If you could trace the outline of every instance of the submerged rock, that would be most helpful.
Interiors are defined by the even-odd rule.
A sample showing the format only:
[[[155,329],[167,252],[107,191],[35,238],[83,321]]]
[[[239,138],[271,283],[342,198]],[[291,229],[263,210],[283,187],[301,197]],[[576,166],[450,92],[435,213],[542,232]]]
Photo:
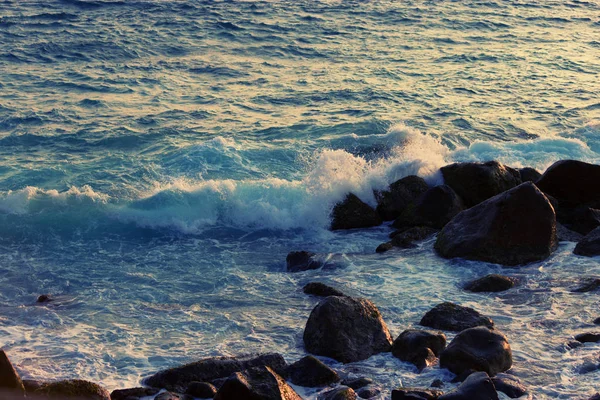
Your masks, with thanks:
[[[581,280],[579,286],[573,289],[572,292],[581,293],[588,292],[596,290],[600,287],[600,278],[595,278],[589,277]]]
[[[512,364],[512,353],[511,348],[506,337],[498,331],[494,331],[484,327],[476,327],[467,329],[459,333],[448,346],[440,355],[440,368],[446,368],[458,375],[469,370],[486,372],[488,375],[493,376],[500,372],[508,370]]]
[[[383,221],[377,212],[371,207],[359,199],[356,195],[349,193],[343,201],[335,205],[332,212],[331,230],[335,230],[359,228],[366,228],[381,225]]]
[[[316,254],[311,252],[303,251],[295,251],[289,253],[286,258],[286,267],[288,272],[299,272],[309,270],[317,269],[322,267],[323,263],[315,258]]]
[[[554,210],[547,198],[533,184],[528,182],[497,196],[487,200],[474,207],[459,214],[439,232],[434,248],[445,258],[461,257],[466,259],[483,261],[507,265],[517,265],[546,259],[557,248],[556,221]]]
[[[490,161],[483,163],[457,163],[446,166],[440,169],[444,178],[445,184],[451,187],[464,202],[467,207],[472,207],[480,203],[485,200],[517,186],[522,183],[520,173],[516,170],[494,161]]]
[[[318,400],[356,400],[357,396],[354,390],[348,387],[339,387],[323,393],[318,396]]]
[[[435,234],[438,231],[436,229],[428,227],[412,227],[393,236],[391,241],[380,245],[375,251],[379,253],[382,252],[387,251],[395,247],[398,248],[413,248],[417,246],[413,243],[416,241],[419,241],[427,238]]]
[[[428,190],[414,202],[407,206],[394,222],[392,226],[399,228],[417,226],[427,226],[433,228],[440,229],[448,223],[451,219],[465,208],[462,201],[452,188],[446,185],[440,185]]]
[[[513,398],[519,398],[527,393],[526,387],[522,384],[520,380],[514,376],[504,373],[500,373],[495,376],[491,378],[497,391],[505,393],[508,397]]]
[[[579,334],[575,336],[575,340],[582,343],[595,342],[600,342],[600,332],[589,332],[585,333]]]
[[[303,337],[306,350],[311,353],[332,358],[344,363],[364,360],[372,355],[390,350],[392,340],[388,329],[378,309],[371,301],[361,298],[330,296],[321,301],[312,311],[306,325]]]
[[[600,227],[598,227],[585,236],[577,245],[574,250],[574,254],[582,256],[594,257],[600,255]]]
[[[374,386],[368,386],[362,388],[356,392],[358,396],[359,397],[363,399],[369,399],[373,398],[377,396],[381,393],[380,389]]]
[[[0,390],[6,390],[17,393],[21,395],[25,393],[25,389],[22,381],[19,375],[16,371],[9,359],[4,350],[0,349]]]
[[[518,169],[521,179],[522,182],[530,182],[534,183],[543,175],[535,169],[530,167],[524,167],[526,168],[522,168]]]
[[[103,400],[111,400],[109,392],[98,384],[83,380],[65,380],[61,381],[45,383],[33,393],[36,395],[43,395],[50,399],[70,399]]]
[[[472,374],[455,390],[439,397],[439,400],[498,400],[498,394],[492,381],[488,375],[484,372],[477,372]]]
[[[47,303],[52,301],[52,297],[48,294],[43,294],[39,296],[36,301],[38,303]]]
[[[426,182],[422,178],[412,175],[401,179],[389,185],[389,190],[375,193],[378,205],[376,210],[384,221],[396,219],[400,214],[409,204],[415,200],[429,188]]]
[[[470,282],[465,285],[464,289],[468,291],[475,292],[499,292],[507,290],[513,287],[515,283],[514,279],[509,277],[497,274],[490,274],[480,278],[479,278]]]
[[[410,329],[401,333],[392,344],[392,355],[403,361],[409,362],[415,365],[420,370],[434,363],[439,355],[446,345],[446,336],[441,332],[434,333],[422,330]]]
[[[478,312],[471,308],[462,306],[449,302],[445,302],[437,305],[423,316],[419,324],[431,328],[458,332],[472,327],[483,326],[492,328],[494,324],[490,318],[483,316]]]
[[[303,287],[303,292],[308,294],[321,297],[334,296],[346,296],[342,292],[334,288],[324,284],[320,282],[310,282]]]
[[[158,393],[160,389],[152,388],[137,387],[137,388],[120,389],[112,391],[109,398],[112,400],[130,400],[135,398],[139,398],[147,396],[152,396]]]
[[[363,377],[359,377],[361,378],[347,379],[343,380],[341,383],[342,385],[347,386],[355,390],[359,389],[366,386],[373,384],[373,380],[369,378]]]
[[[303,400],[285,381],[282,377],[277,374],[274,370],[266,366],[254,367],[240,372],[236,372],[227,379],[218,391],[214,398],[216,400],[238,400],[242,399],[249,400]]]
[[[600,201],[600,172],[600,165],[596,165],[574,160],[563,160],[555,163],[546,170],[540,179],[536,183],[539,189],[557,199],[561,204],[576,205],[593,205]]]
[[[288,367],[288,372],[291,382],[297,385],[307,387],[315,387],[324,386],[333,383],[338,382],[340,378],[337,373],[315,357],[309,355],[294,363]]]
[[[439,398],[443,393],[442,391],[430,389],[410,388],[402,388],[394,389],[392,392],[391,400],[435,400]]]

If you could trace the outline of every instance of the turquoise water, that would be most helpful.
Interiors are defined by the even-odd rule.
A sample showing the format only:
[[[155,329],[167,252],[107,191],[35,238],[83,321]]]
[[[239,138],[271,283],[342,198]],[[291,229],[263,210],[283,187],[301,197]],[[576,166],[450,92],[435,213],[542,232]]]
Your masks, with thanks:
[[[0,340],[25,376],[35,378],[80,377],[98,381],[112,389],[136,384],[140,378],[165,367],[207,356],[257,351],[279,351],[291,362],[304,354],[301,332],[315,300],[301,293],[302,284],[318,278],[352,294],[370,298],[379,306],[394,335],[417,323],[423,313],[442,300],[461,302],[491,316],[508,336],[515,355],[514,371],[541,398],[572,398],[594,392],[599,372],[580,375],[578,369],[586,359],[597,359],[600,348],[593,344],[568,352],[563,349],[572,334],[591,329],[599,305],[597,297],[568,293],[580,275],[600,274],[598,260],[572,256],[573,243],[563,243],[552,259],[509,272],[523,276],[521,288],[495,296],[470,295],[459,290],[460,282],[501,268],[488,264],[438,259],[428,241],[415,250],[383,255],[373,253],[390,231],[386,226],[358,232],[328,232],[329,211],[350,189],[372,204],[372,191],[408,174],[420,174],[433,185],[442,181],[436,169],[452,161],[497,159],[512,166],[532,166],[542,170],[558,159],[573,158],[600,164],[600,4],[594,1],[372,1],[219,2],[207,1],[5,1],[0,1],[0,297]],[[340,369],[373,377],[386,391],[399,384],[426,386],[445,373],[435,367],[418,376],[411,367],[385,354]],[[298,248],[340,256],[344,267],[291,275],[285,272],[285,254]],[[42,292],[59,296],[54,306],[32,306]]]

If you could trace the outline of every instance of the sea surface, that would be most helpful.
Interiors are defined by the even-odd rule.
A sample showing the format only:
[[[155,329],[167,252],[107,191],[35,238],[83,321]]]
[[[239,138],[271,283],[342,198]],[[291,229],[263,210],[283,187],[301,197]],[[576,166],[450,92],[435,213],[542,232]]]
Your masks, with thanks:
[[[514,167],[531,166],[543,171],[549,164],[566,157],[600,164],[600,4],[597,0],[211,1],[0,0],[0,342],[24,377],[36,379],[81,378],[100,382],[111,390],[138,385],[140,379],[160,369],[210,356],[279,351],[290,363],[305,355],[301,333],[316,299],[301,293],[304,283],[319,280],[377,303],[394,336],[417,324],[423,314],[440,301],[451,301],[473,307],[492,318],[513,346],[514,372],[539,399],[583,399],[599,390],[600,372],[579,373],[582,364],[599,361],[600,343],[568,351],[565,345],[574,334],[595,329],[591,321],[600,315],[599,295],[570,293],[581,277],[600,275],[599,259],[573,256],[574,243],[564,242],[550,259],[511,270],[487,263],[440,259],[433,251],[431,239],[414,249],[377,255],[374,250],[391,232],[389,225],[361,231],[331,232],[327,229],[331,207],[351,190],[373,205],[372,191],[410,174],[420,174],[432,185],[443,182],[437,168],[454,161],[497,160]],[[347,374],[372,377],[383,388],[382,399],[400,384],[427,387],[435,378],[449,379],[452,374],[435,366],[418,375],[413,366],[385,354],[349,365],[327,361]],[[465,281],[495,271],[520,277],[519,287],[500,294],[471,294],[459,289]],[[337,267],[295,274],[285,272],[285,256],[292,250],[307,250],[329,255]],[[45,307],[34,305],[38,294],[50,293],[57,299]],[[316,389],[297,389],[309,400],[317,397]]]

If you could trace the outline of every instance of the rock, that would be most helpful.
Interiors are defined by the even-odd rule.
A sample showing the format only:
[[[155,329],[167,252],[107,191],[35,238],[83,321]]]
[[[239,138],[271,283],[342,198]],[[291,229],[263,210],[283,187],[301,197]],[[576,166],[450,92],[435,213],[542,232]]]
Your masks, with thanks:
[[[593,323],[597,325],[600,325],[600,317],[599,317],[595,319],[594,319]]]
[[[439,397],[439,400],[498,400],[498,395],[491,379],[485,372],[477,372],[472,374],[455,390]]]
[[[345,200],[335,205],[331,215],[332,217],[331,230],[349,229],[358,228],[366,228],[380,225],[383,221],[377,212],[368,205],[360,200],[356,195],[349,193],[345,199]]]
[[[569,350],[571,350],[582,346],[583,344],[583,343],[576,341],[569,341],[566,345]]]
[[[401,179],[393,183],[389,186],[389,191],[376,192],[375,195],[378,205],[376,210],[384,221],[396,219],[405,208],[422,194],[428,190],[428,185],[423,179],[417,176],[412,175]]]
[[[596,290],[600,287],[600,278],[595,278],[590,277],[582,279],[578,287],[570,291],[580,293],[588,292]]]
[[[494,324],[490,318],[483,316],[478,312],[471,308],[462,306],[449,302],[445,302],[437,305],[423,316],[419,324],[425,326],[436,329],[459,332],[472,327],[483,326],[492,328]]]
[[[513,398],[519,398],[527,393],[526,387],[522,384],[520,380],[512,375],[504,373],[500,373],[491,378],[497,391],[505,393],[508,397]]]
[[[19,375],[14,368],[4,350],[0,349],[0,390],[7,390],[14,393],[23,394],[25,393],[25,389],[22,381]]]
[[[595,229],[588,234],[578,243],[573,252],[577,255],[592,257],[600,255],[600,227]]]
[[[439,398],[443,393],[438,390],[423,389],[415,388],[399,388],[392,391],[391,400],[434,400]]]
[[[337,373],[315,357],[309,355],[294,363],[288,367],[288,372],[291,382],[297,385],[307,387],[316,387],[328,385],[339,381],[340,379]]]
[[[579,161],[573,160],[563,160],[555,163],[546,170],[540,179],[536,183],[540,190],[556,198],[561,204],[572,205],[593,205],[600,200],[600,171],[600,166]]]
[[[356,394],[361,398],[366,399],[370,399],[377,396],[381,393],[380,389],[374,386],[367,386],[369,387],[364,387],[359,390]]]
[[[436,229],[428,227],[412,227],[407,229],[402,232],[395,235],[390,242],[384,243],[378,246],[376,250],[378,253],[387,251],[395,247],[400,248],[411,248],[418,247],[412,242],[422,240],[436,233],[438,231]]]
[[[464,287],[465,290],[473,292],[499,292],[507,290],[513,287],[516,281],[512,278],[497,274],[490,274],[483,277],[470,282]]]
[[[428,226],[433,228],[440,229],[448,223],[451,219],[465,208],[464,204],[460,198],[453,189],[446,185],[441,185],[430,189],[422,195],[414,202],[407,206],[394,222],[393,227],[399,228],[415,226]]]
[[[582,343],[595,342],[599,342],[600,340],[600,332],[587,332],[589,333],[585,333],[579,334],[575,336],[575,340]]]
[[[216,387],[210,383],[204,382],[190,382],[185,393],[191,396],[198,398],[212,398],[216,395],[217,391]]]
[[[562,205],[557,206],[559,207],[555,207],[557,217],[557,221],[561,223],[565,227],[570,230],[578,233],[582,235],[586,235],[596,228],[600,226],[600,210],[584,206],[570,207]]]
[[[339,387],[321,394],[318,396],[318,400],[356,400],[357,396],[354,390],[348,387]]]
[[[557,222],[557,224],[556,224],[558,240],[561,241],[579,242],[579,241],[585,236],[581,234],[571,230],[565,227],[561,224]]]
[[[249,400],[302,400],[300,396],[286,383],[284,379],[268,366],[262,366],[248,369],[241,372],[237,372],[229,377],[215,395],[214,400],[238,400],[242,399]]]
[[[596,393],[596,394],[589,398],[588,400],[600,400],[600,393]]]
[[[361,378],[349,379],[343,380],[341,383],[342,385],[347,386],[355,390],[359,389],[365,386],[367,386],[373,384],[373,380],[369,378],[363,377],[359,377]]]
[[[589,360],[587,360],[578,368],[578,372],[581,374],[586,374],[598,370],[600,366],[596,363]]]
[[[324,284],[320,282],[312,282],[307,284],[303,288],[303,292],[308,294],[321,297],[334,296],[346,296],[342,292],[334,288]]]
[[[394,247],[391,242],[387,242],[379,245],[376,249],[376,253],[382,253],[390,250],[394,248]]]
[[[515,187],[522,183],[520,175],[518,171],[495,161],[491,161],[483,163],[456,163],[440,168],[446,185],[450,186],[459,196],[467,207],[472,207],[490,198]]]
[[[509,369],[512,364],[512,351],[507,339],[504,335],[497,331],[493,331],[484,327],[476,327],[467,329],[459,333],[448,346],[440,355],[440,368],[446,368],[458,375],[467,370],[483,371],[492,376]]]
[[[26,393],[31,393],[42,387],[45,382],[37,380],[25,379],[23,379],[22,382]]]
[[[83,380],[65,380],[61,381],[45,383],[33,393],[36,395],[42,395],[47,397],[50,399],[75,399],[79,400],[83,399],[88,400],[111,400],[109,392],[107,390],[95,383]]]
[[[440,388],[444,386],[444,382],[439,379],[435,379],[430,385],[431,387]]]
[[[316,254],[310,252],[304,251],[295,251],[289,253],[286,258],[286,266],[288,272],[299,272],[309,270],[317,269],[323,266],[321,261],[315,259]]]
[[[52,299],[50,295],[48,294],[43,294],[39,296],[36,301],[38,303],[46,303],[52,301]]]
[[[522,168],[518,169],[521,179],[522,182],[530,182],[534,183],[543,175],[535,169],[530,167],[524,167],[526,168]]]
[[[431,364],[435,363],[437,357],[446,345],[446,336],[441,332],[433,333],[421,330],[409,329],[401,333],[392,344],[392,355],[400,359],[414,364],[420,371]]]
[[[483,261],[507,265],[517,265],[546,259],[557,248],[556,221],[554,210],[546,197],[532,183],[528,182],[495,197],[489,199],[474,207],[459,214],[441,230],[438,236],[434,247],[441,256],[447,258],[461,257],[466,259]]]
[[[147,396],[151,396],[157,394],[160,389],[152,388],[136,387],[138,388],[133,388],[114,390],[110,395],[110,400],[125,400],[133,398],[139,398]]]
[[[390,350],[392,340],[388,329],[378,309],[371,301],[361,298],[330,296],[321,301],[312,311],[306,325],[303,337],[306,350],[311,353],[332,358],[345,363],[363,360],[375,354]]]
[[[161,393],[154,398],[154,400],[184,400],[177,394],[173,393],[166,391],[168,392],[165,392]]]
[[[214,384],[214,380],[221,378],[225,378],[236,372],[242,371],[253,367],[268,366],[280,374],[285,375],[286,363],[281,355],[274,353],[268,353],[259,355],[248,355],[236,357],[222,357],[208,358],[192,363],[181,366],[160,371],[144,380],[144,384],[151,387],[162,388],[178,392],[184,392],[190,383],[195,381],[204,382],[210,382]]]

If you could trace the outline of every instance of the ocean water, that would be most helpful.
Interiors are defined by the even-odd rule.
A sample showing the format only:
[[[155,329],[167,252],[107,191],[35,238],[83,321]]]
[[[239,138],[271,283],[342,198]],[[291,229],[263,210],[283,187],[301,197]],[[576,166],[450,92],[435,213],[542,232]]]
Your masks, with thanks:
[[[508,337],[514,353],[514,372],[540,400],[583,398],[598,391],[599,372],[579,373],[585,361],[599,362],[600,345],[591,343],[569,352],[564,344],[576,333],[595,329],[591,321],[600,315],[598,295],[569,292],[582,276],[600,275],[598,259],[573,256],[573,243],[564,242],[549,260],[510,270],[491,264],[441,259],[434,254],[431,239],[414,249],[376,255],[374,249],[388,237],[389,226],[357,231],[328,232],[330,208],[350,190],[372,204],[372,191],[407,175],[418,174],[434,185],[442,181],[437,168],[453,161],[496,159],[514,167],[532,166],[542,171],[557,159],[572,158],[600,164],[600,4],[596,0],[336,1],[168,1],[0,0],[0,342],[25,378],[82,378],[100,382],[111,390],[137,385],[141,378],[163,368],[209,356],[268,351],[281,352],[290,363],[304,355],[301,332],[317,300],[301,293],[302,284],[318,279],[350,294],[367,297],[378,305],[395,338],[402,330],[416,325],[424,313],[440,301],[454,301],[488,314]],[[385,353],[351,365],[330,364],[346,373],[373,378],[383,388],[382,399],[399,385],[428,386],[435,379],[452,375],[436,367],[417,374],[413,367]],[[520,276],[520,287],[504,293],[485,295],[462,292],[461,283],[491,271]],[[304,249],[334,256],[339,267],[295,274],[284,272],[287,252]],[[52,293],[57,300],[46,307],[34,305],[41,293]],[[297,389],[308,399],[316,399],[316,390]]]

